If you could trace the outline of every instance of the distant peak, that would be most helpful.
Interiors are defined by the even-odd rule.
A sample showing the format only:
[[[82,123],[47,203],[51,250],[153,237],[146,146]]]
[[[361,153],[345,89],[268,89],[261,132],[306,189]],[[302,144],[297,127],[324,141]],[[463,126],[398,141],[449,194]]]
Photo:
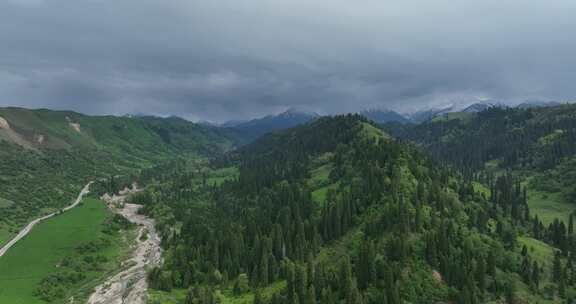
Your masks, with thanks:
[[[308,111],[307,111],[303,109],[294,108],[290,108],[285,111],[279,114],[278,116],[300,116],[300,115],[316,117],[320,115],[314,112]]]
[[[361,113],[375,113],[379,112],[384,113],[397,113],[397,112],[392,110],[388,108],[380,108],[377,107],[373,108],[368,108],[360,112]]]
[[[469,106],[462,110],[462,112],[473,113],[479,112],[492,108],[503,108],[507,106],[499,102],[491,101],[482,101],[484,102],[480,102],[469,105]]]

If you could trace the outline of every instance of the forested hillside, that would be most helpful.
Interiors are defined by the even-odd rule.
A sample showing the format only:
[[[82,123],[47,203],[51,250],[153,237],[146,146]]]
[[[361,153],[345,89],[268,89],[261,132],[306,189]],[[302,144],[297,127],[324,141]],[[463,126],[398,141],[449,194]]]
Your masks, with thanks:
[[[434,119],[418,125],[407,125],[389,124],[384,127],[398,137],[421,144],[429,151],[438,157],[451,160],[465,167],[475,169],[483,168],[488,161],[498,161],[499,168],[533,168],[543,170],[553,168],[565,158],[576,154],[576,105],[563,105],[559,106],[529,109],[493,107],[479,113],[457,113],[448,119]]]
[[[142,168],[150,167],[162,161],[179,157],[212,157],[232,148],[235,143],[233,137],[223,130],[200,126],[178,118],[88,116],[73,112],[42,110],[30,110],[18,108],[0,108],[0,244],[31,218],[41,213],[63,207],[71,200],[88,180],[118,174],[128,174]]]
[[[143,204],[146,213],[155,217],[166,249],[164,266],[149,271],[149,283],[155,290],[152,301],[164,303],[442,303],[554,303],[573,298],[576,276],[572,259],[574,246],[573,227],[557,222],[546,227],[530,213],[525,188],[513,175],[485,176],[486,187],[451,166],[440,165],[412,146],[396,141],[360,116],[349,115],[332,118],[322,118],[312,123],[267,136],[214,162],[209,170],[193,162],[175,162],[142,172],[139,182],[147,187],[132,199]],[[99,185],[114,188],[117,182]]]
[[[510,170],[529,184],[529,194],[531,203],[541,209],[545,209],[548,222],[557,217],[566,220],[571,211],[576,208],[576,105],[560,105],[555,107],[527,108],[491,108],[480,113],[435,120],[415,126],[393,125],[384,125],[388,131],[404,139],[419,144],[438,159],[450,162],[469,172],[482,172],[490,174]]]

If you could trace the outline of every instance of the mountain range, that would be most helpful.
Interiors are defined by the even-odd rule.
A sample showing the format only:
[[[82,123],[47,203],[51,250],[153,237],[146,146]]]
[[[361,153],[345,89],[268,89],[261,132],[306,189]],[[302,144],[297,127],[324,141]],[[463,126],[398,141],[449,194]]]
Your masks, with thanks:
[[[323,117],[313,113],[291,111],[225,127],[199,125],[180,118],[92,116],[66,111],[0,108],[0,244],[33,217],[58,210],[88,180],[94,180],[95,197],[136,181],[142,190],[131,199],[143,205],[141,213],[154,219],[162,240],[164,264],[149,269],[147,280],[152,294],[163,297],[160,303],[259,303],[276,304],[319,303],[377,304],[422,303],[558,303],[576,294],[576,268],[570,258],[576,254],[576,238],[573,227],[576,173],[576,105],[507,107],[491,104],[472,105],[457,109],[453,107],[421,123],[407,123],[400,114],[384,110]],[[36,294],[65,300],[67,292],[53,293],[55,289],[72,290],[80,288],[85,281],[53,280],[49,276]],[[81,273],[83,269],[69,265],[53,270],[56,275]],[[90,254],[100,254],[96,245]]]
[[[430,108],[402,114],[393,110],[385,109],[370,109],[359,111],[359,114],[377,123],[384,123],[395,122],[404,124],[409,123],[419,123],[452,113],[477,113],[493,107],[510,107],[505,103],[492,100],[486,100],[477,102],[461,102],[438,107]],[[262,135],[270,132],[289,128],[297,125],[315,120],[321,116],[317,113],[298,110],[290,109],[284,112],[250,120],[232,120],[219,124],[215,124],[205,123],[206,125],[232,129],[243,138],[245,142],[249,142]],[[515,107],[522,108],[549,107],[560,105],[560,103],[535,100],[528,100]]]

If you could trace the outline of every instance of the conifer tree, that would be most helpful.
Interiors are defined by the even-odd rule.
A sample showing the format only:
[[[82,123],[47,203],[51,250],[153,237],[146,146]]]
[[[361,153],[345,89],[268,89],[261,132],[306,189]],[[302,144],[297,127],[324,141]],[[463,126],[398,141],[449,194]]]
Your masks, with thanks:
[[[532,285],[536,291],[539,289],[540,281],[540,270],[537,261],[534,261],[532,269],[531,281]]]
[[[295,285],[296,291],[298,295],[299,301],[301,303],[306,303],[306,301],[308,285],[307,273],[304,268],[298,265],[296,265],[296,281]]]
[[[253,304],[264,304],[264,302],[263,302],[261,294],[259,289],[256,289],[254,297]]]
[[[556,252],[553,263],[552,276],[552,280],[557,283],[560,283],[560,281],[562,277],[562,266],[560,254],[559,252]]]
[[[352,290],[353,281],[352,280],[352,274],[350,262],[349,258],[347,256],[343,258],[340,269],[340,278],[339,276],[340,289],[343,293],[345,299],[349,297]]]
[[[310,304],[316,304],[316,294],[315,290],[314,285],[311,285],[308,289],[307,302],[305,303]]]

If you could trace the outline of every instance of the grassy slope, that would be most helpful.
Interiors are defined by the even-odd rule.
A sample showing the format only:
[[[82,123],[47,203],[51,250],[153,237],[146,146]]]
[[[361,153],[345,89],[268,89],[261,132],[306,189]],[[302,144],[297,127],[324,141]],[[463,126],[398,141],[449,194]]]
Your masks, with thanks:
[[[519,237],[518,241],[521,248],[524,244],[528,249],[531,258],[539,263],[538,264],[546,270],[551,269],[554,258],[554,254],[557,249],[543,242],[530,237]],[[545,297],[541,295],[536,296],[530,291],[529,287],[525,285],[518,276],[515,280],[519,292],[519,296],[530,303],[558,303],[562,300],[549,296]],[[550,280],[550,275],[549,271],[543,271],[541,281]],[[574,293],[574,288],[568,288],[566,293],[570,294]],[[543,282],[541,288],[542,291],[545,287],[551,283],[547,282]]]
[[[33,296],[33,292],[39,282],[49,274],[58,271],[57,265],[63,257],[74,254],[75,248],[79,244],[97,240],[102,235],[101,231],[105,220],[111,215],[102,202],[92,199],[86,199],[83,204],[63,214],[50,219],[40,224],[25,238],[11,249],[5,256],[0,259],[0,303],[25,304],[44,303]],[[116,244],[107,250],[100,253],[114,260],[120,253],[120,246]],[[87,274],[89,280],[97,278],[99,273],[92,272]],[[116,265],[108,265],[112,268]]]
[[[392,137],[380,129],[369,123],[363,122],[362,125],[363,126],[362,135],[369,139],[379,140],[382,139],[389,139]]]
[[[310,170],[310,177],[308,180],[308,185],[312,191],[312,198],[316,203],[321,204],[325,202],[326,196],[328,189],[332,188],[337,187],[337,184],[331,184],[329,177],[333,167],[331,163],[332,153],[326,153],[320,156],[313,160]]]
[[[486,161],[486,170],[493,173],[500,174],[510,169],[522,176],[537,181],[533,183],[527,183],[529,191],[529,204],[535,214],[539,215],[546,224],[551,222],[556,218],[566,220],[569,214],[576,209],[576,204],[567,200],[565,196],[571,191],[576,192],[576,157],[570,155],[552,168],[543,172],[540,165],[550,150],[559,150],[568,151],[565,144],[561,150],[553,144],[568,141],[565,136],[569,130],[573,130],[573,122],[576,115],[576,105],[564,105],[528,110],[516,110],[512,109],[500,110],[496,109],[480,113],[452,113],[434,118],[431,122],[415,126],[403,126],[404,130],[390,126],[389,130],[395,134],[406,139],[412,140],[448,155],[455,148],[459,148],[466,152],[459,152],[463,154],[482,147],[473,147],[474,139],[488,141],[482,145],[485,149],[481,151],[481,156],[494,158]],[[520,159],[512,166],[504,168],[498,166],[503,163],[503,157],[515,149],[524,152],[529,151],[528,155],[519,154]],[[499,145],[505,145],[507,140],[516,140],[522,137],[526,142],[521,145],[517,145],[499,152],[495,148]],[[524,159],[528,160],[528,166],[521,164]]]
[[[90,116],[68,111],[32,110],[17,108],[0,108],[0,116],[6,119],[14,131],[36,148],[63,149],[77,148],[86,149],[94,149],[114,154],[122,154],[133,162],[145,162],[155,159],[171,156],[176,152],[186,152],[206,155],[219,149],[228,149],[232,147],[231,134],[212,128],[197,125],[179,118],[171,118],[141,117]],[[70,122],[79,124],[80,132],[71,127]],[[35,138],[39,135],[43,135],[44,139],[41,144]]]
[[[565,194],[564,191],[553,191],[539,187],[535,187],[533,180],[541,173],[531,171],[521,171],[516,173],[526,178],[522,184],[522,185],[527,187],[528,203],[532,213],[538,215],[539,218],[546,226],[552,222],[557,218],[567,223],[569,215],[576,210],[576,204],[568,202],[565,198]],[[500,175],[505,174],[505,170],[498,168],[498,161],[494,160],[486,163],[485,170],[495,175]],[[485,187],[475,182],[476,189],[481,191],[487,195],[489,195],[489,190]],[[549,176],[548,181],[553,183],[562,178],[558,176]]]
[[[530,256],[535,260],[541,265],[548,265],[552,263],[556,249],[549,245],[543,242],[530,237],[519,237],[518,239],[520,246],[525,245],[528,249]]]
[[[226,167],[208,172],[207,178],[206,179],[206,183],[209,185],[215,185],[219,186],[220,185],[226,181],[231,180],[237,179],[239,175],[239,171],[238,167]]]
[[[149,302],[156,304],[177,304],[184,303],[186,297],[187,291],[182,289],[175,289],[170,292],[166,292],[154,290],[149,293]],[[238,296],[233,295],[233,291],[229,288],[221,292],[219,291],[217,295],[221,304],[252,304],[254,299],[254,295],[251,291]],[[270,285],[260,290],[261,294],[264,299],[270,299],[274,293],[285,288],[287,282],[283,281],[279,281]]]
[[[528,204],[534,214],[537,214],[544,224],[547,225],[554,221],[557,218],[567,223],[570,214],[576,210],[576,205],[565,201],[560,193],[552,193],[530,189],[528,192]]]
[[[313,201],[319,204],[322,204],[326,202],[326,199],[329,191],[337,189],[340,186],[336,183],[334,184],[330,184],[330,185],[319,188],[312,192],[312,197]]]
[[[576,212],[576,201],[574,201],[576,190],[576,157],[573,156],[564,158],[555,168],[540,172],[530,172],[529,177],[526,182],[530,189],[528,198],[530,207],[537,211],[539,216],[545,224],[552,222],[556,218],[562,220],[567,224],[570,213]]]
[[[184,156],[212,156],[233,147],[234,143],[231,134],[212,128],[205,127],[177,118],[90,116],[68,111],[33,110],[12,108],[0,108],[0,116],[8,121],[12,132],[17,133],[22,142],[25,142],[25,149],[17,143],[8,143],[1,141],[8,138],[0,136],[0,245],[4,242],[26,223],[43,212],[49,212],[73,197],[76,191],[85,183],[85,179],[114,174],[126,174],[140,168],[149,167],[161,161]],[[16,208],[6,208],[5,199],[14,201]],[[79,123],[80,132],[74,129],[69,123]],[[42,141],[38,140],[41,135]]]

